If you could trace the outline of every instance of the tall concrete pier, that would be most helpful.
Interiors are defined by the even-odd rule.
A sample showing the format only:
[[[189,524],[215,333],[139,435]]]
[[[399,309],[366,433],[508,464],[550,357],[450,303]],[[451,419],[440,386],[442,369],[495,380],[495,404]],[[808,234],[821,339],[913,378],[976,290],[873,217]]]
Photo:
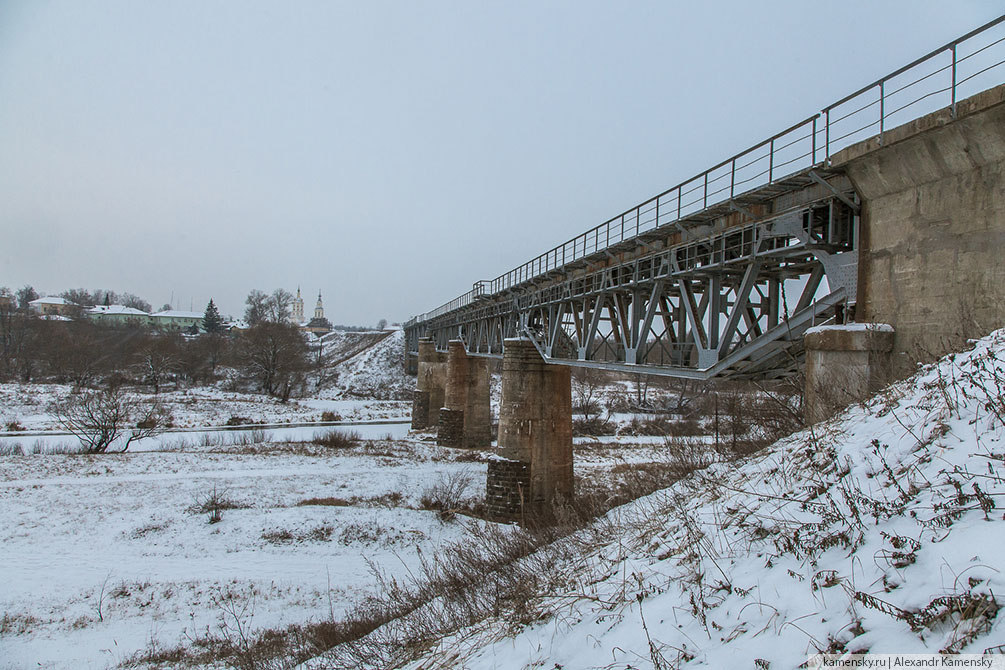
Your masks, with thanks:
[[[491,446],[491,418],[488,359],[468,356],[462,340],[449,341],[446,368],[446,384],[443,405],[439,411],[438,442],[441,446],[468,448],[486,448]]]
[[[530,515],[548,511],[554,504],[572,500],[575,485],[573,480],[571,374],[569,367],[546,364],[532,342],[525,339],[506,339],[503,359],[502,388],[498,442],[498,459],[489,463],[486,502],[490,514],[502,519],[520,519]]]
[[[411,429],[418,430],[437,425],[439,410],[444,405],[445,395],[447,355],[437,351],[431,338],[423,338],[419,340],[418,353],[418,372],[416,388],[413,394],[413,404]]]

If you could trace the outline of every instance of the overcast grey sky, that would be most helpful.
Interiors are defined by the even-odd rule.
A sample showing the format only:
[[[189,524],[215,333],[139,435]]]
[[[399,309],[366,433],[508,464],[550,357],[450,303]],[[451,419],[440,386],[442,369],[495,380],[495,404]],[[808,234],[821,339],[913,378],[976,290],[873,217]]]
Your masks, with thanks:
[[[158,307],[174,294],[176,308],[201,310],[212,296],[224,312],[239,315],[249,289],[303,288],[310,308],[318,288],[324,291],[328,317],[337,324],[403,320],[464,293],[475,279],[491,278],[821,109],[831,102],[993,18],[1002,10],[997,2],[946,1],[734,2],[410,2],[88,1],[0,0],[0,286],[32,285],[44,292],[100,287],[139,294]]]

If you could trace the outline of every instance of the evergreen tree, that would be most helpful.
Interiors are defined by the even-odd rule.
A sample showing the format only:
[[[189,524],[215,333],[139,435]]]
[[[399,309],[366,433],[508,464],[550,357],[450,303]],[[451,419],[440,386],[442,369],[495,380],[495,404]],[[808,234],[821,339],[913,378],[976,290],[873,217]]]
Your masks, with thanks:
[[[211,299],[206,308],[202,324],[204,332],[211,333],[217,333],[223,330],[223,321],[213,300]]]

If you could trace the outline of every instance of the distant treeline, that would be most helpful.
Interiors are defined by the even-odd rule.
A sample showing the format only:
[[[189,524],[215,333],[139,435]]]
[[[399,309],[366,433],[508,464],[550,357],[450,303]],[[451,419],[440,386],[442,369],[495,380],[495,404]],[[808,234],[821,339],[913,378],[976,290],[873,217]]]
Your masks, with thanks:
[[[156,393],[165,388],[213,383],[225,376],[236,390],[260,391],[284,400],[306,392],[309,383],[319,388],[331,379],[328,362],[320,348],[312,351],[299,327],[288,323],[263,322],[242,331],[205,333],[199,336],[159,332],[137,327],[103,325],[89,320],[50,320],[20,310],[0,307],[0,382],[45,382],[70,383],[77,387],[145,386]]]

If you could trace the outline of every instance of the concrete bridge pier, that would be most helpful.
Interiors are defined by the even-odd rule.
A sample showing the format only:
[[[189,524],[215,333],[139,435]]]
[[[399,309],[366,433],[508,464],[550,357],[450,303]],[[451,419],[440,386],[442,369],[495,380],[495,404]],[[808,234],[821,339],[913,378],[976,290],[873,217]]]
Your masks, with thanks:
[[[453,340],[448,343],[446,370],[446,385],[443,405],[439,410],[439,419],[437,443],[442,446],[465,448],[485,448],[491,446],[491,421],[488,359],[468,356],[463,341]]]
[[[486,504],[490,515],[498,519],[520,520],[529,515],[546,514],[563,501],[571,501],[574,493],[572,439],[571,373],[569,367],[546,364],[531,341],[524,339],[506,339],[504,345],[502,372],[502,391],[498,440],[498,458],[488,463]]]
[[[804,415],[808,425],[825,420],[852,403],[863,400],[881,389],[892,380],[892,352],[895,336],[894,329],[886,324],[846,324],[811,328],[804,337],[806,360]]]
[[[444,405],[445,394],[447,355],[436,351],[432,338],[420,338],[418,345],[418,371],[416,387],[413,396],[413,404],[411,429],[417,430],[436,425],[439,417],[439,410]]]

